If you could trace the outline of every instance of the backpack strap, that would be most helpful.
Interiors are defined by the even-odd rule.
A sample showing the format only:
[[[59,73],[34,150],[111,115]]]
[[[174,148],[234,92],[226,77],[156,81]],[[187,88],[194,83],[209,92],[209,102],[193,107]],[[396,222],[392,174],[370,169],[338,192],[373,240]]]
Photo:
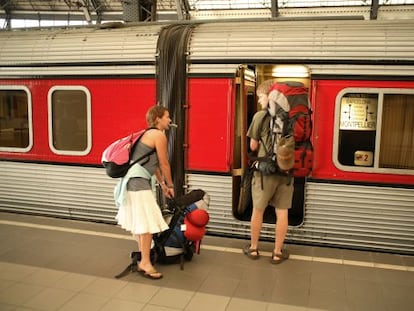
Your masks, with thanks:
[[[292,134],[292,130],[289,120],[289,113],[284,110],[281,108],[280,107],[277,111],[276,116],[280,118],[283,122],[282,137],[287,136]]]
[[[275,129],[276,119],[279,117],[283,122],[282,135],[283,137],[292,134],[291,129],[289,123],[289,114],[280,107],[277,111],[275,116],[272,116],[268,111],[262,119],[261,122],[261,130],[263,129],[265,118],[270,115],[271,119],[271,126],[270,130],[271,140],[271,145],[270,150],[267,150],[266,145],[260,136],[260,140],[265,150],[266,155],[263,157],[256,157],[256,160],[259,161],[264,159],[268,159],[269,157],[273,157],[276,141],[276,134],[274,130]],[[283,176],[288,177],[288,181],[287,185],[290,185],[291,181],[292,181],[293,171],[291,170],[288,172],[281,171],[277,165],[276,157],[274,158],[277,168],[276,174]],[[261,176],[262,190],[263,188],[263,174],[261,171]]]
[[[130,167],[131,167],[145,158],[147,158],[146,162],[140,163],[142,166],[149,162],[149,156],[156,152],[156,150],[155,148],[149,151],[140,157],[136,160],[132,162],[131,161],[132,156],[136,149],[138,145],[138,143],[146,132],[149,130],[154,129],[158,129],[154,127],[152,127],[145,129],[145,130],[136,141],[132,147],[129,154],[129,159]]]

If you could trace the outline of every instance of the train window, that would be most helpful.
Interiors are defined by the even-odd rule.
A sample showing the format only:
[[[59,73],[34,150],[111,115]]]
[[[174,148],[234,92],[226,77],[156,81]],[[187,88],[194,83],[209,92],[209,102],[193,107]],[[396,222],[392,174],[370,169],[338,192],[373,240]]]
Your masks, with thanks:
[[[414,92],[406,89],[345,89],[338,95],[337,100],[335,126],[334,163],[343,170],[355,171],[380,172],[390,172],[395,169],[400,173],[414,174],[414,133],[412,121],[414,117]]]
[[[379,157],[379,167],[384,168],[407,169],[414,170],[414,127],[413,123],[414,117],[414,94],[384,94],[383,101],[381,136],[381,141]]]
[[[55,86],[49,92],[48,100],[49,116],[49,145],[53,152],[57,154],[70,155],[86,155],[91,150],[91,112],[90,93],[86,88],[79,86]]]
[[[30,91],[26,87],[20,86],[0,86],[0,151],[21,152],[28,152],[32,147],[33,143],[32,120],[32,107]]]

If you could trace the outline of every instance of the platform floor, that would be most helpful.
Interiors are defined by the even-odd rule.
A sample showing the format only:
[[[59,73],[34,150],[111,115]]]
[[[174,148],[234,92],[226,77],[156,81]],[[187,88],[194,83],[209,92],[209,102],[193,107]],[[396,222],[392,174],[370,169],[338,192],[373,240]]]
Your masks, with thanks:
[[[113,278],[130,263],[130,252],[136,249],[135,243],[125,231],[113,225],[0,212],[0,311],[54,310],[65,311],[126,311],[130,310],[155,311],[189,310],[202,311],[277,311],[322,310],[395,311],[414,310],[414,257],[410,256],[287,244],[292,257],[279,265],[270,265],[271,243],[265,242],[261,244],[261,259],[253,261],[243,255],[241,249],[248,242],[244,240],[206,236],[199,255],[195,255],[191,262],[186,262],[183,270],[177,265],[156,265],[157,269],[165,275],[161,280],[149,280],[136,273],[132,273],[121,279]]]

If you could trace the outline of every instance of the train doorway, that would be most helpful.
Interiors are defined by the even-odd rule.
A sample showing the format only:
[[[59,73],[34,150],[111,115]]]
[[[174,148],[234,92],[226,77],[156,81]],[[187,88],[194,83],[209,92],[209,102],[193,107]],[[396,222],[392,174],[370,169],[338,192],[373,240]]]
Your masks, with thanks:
[[[246,174],[249,163],[248,157],[249,149],[249,143],[246,133],[254,114],[260,109],[256,95],[256,87],[265,80],[272,79],[276,82],[294,81],[303,83],[309,89],[310,82],[308,69],[304,66],[262,65],[244,65],[239,67],[238,73],[236,79],[236,93],[234,141],[233,196],[233,215],[238,219],[244,221],[250,221],[252,206],[250,191],[250,184],[248,174]],[[295,178],[294,183],[294,195],[291,208],[289,211],[289,226],[297,227],[302,225],[304,221],[305,211],[305,201],[304,203],[306,178]],[[268,205],[264,217],[264,223],[274,224],[276,219],[274,208]]]

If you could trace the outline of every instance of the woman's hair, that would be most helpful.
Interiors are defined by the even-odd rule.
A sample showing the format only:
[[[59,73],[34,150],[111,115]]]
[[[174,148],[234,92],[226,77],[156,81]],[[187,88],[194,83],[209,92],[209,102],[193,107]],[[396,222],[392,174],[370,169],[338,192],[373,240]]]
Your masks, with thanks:
[[[275,83],[274,82],[272,79],[268,79],[263,82],[257,87],[256,92],[257,95],[262,94],[268,95],[270,91],[271,86]]]
[[[155,127],[157,124],[156,120],[157,118],[161,118],[165,115],[164,114],[168,109],[162,106],[159,106],[158,105],[151,107],[147,112],[146,116],[146,120],[148,127]]]

